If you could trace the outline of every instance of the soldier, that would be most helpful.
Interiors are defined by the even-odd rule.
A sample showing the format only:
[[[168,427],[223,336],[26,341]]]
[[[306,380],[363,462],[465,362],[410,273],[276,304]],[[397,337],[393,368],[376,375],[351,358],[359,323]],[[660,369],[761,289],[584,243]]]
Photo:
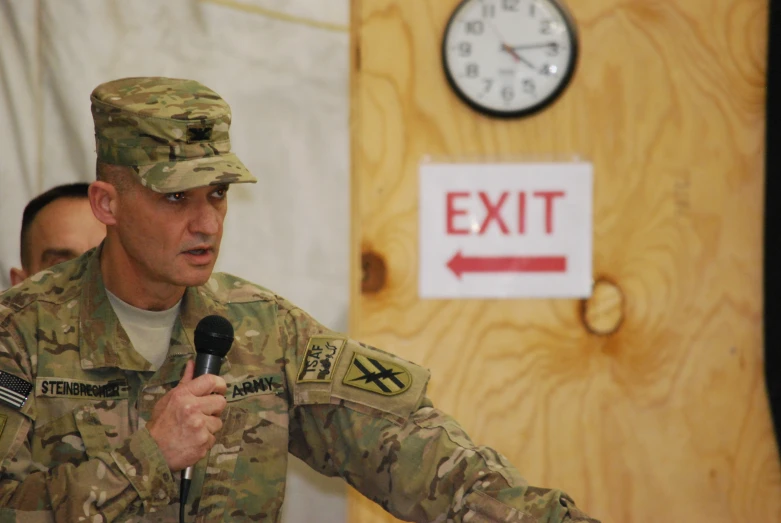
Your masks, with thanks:
[[[106,240],[97,248],[0,295],[0,496],[1,514],[24,521],[39,515],[61,521],[177,521],[179,471],[194,464],[193,486],[186,505],[186,517],[200,521],[277,521],[283,501],[288,450],[325,475],[338,476],[397,517],[412,521],[555,522],[590,521],[562,491],[529,487],[516,469],[494,450],[474,445],[454,420],[432,406],[425,394],[429,373],[424,368],[331,331],[286,300],[269,290],[227,274],[211,273],[219,251],[230,184],[257,181],[230,150],[228,105],[214,92],[194,81],[162,78],[127,78],[99,85],[91,96],[97,148],[97,179],[88,190],[94,214],[107,228]],[[193,378],[193,331],[200,318],[216,313],[231,321],[236,337],[219,375]]]
[[[58,263],[74,258],[95,247],[102,241],[106,232],[105,225],[98,221],[92,213],[88,199],[88,183],[75,183],[53,187],[29,202],[24,209],[20,237],[21,268],[11,268],[10,273],[11,284],[16,285],[26,278]]]

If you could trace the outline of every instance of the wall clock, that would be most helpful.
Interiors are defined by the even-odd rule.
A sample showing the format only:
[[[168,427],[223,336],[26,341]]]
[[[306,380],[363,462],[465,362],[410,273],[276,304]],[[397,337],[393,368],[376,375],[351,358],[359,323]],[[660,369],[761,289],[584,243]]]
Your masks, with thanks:
[[[520,117],[539,111],[553,102],[564,91],[571,79],[576,65],[578,48],[576,29],[572,18],[563,5],[556,0],[463,0],[455,9],[446,27],[442,45],[442,63],[449,84],[463,101],[476,110],[488,115],[500,117]]]

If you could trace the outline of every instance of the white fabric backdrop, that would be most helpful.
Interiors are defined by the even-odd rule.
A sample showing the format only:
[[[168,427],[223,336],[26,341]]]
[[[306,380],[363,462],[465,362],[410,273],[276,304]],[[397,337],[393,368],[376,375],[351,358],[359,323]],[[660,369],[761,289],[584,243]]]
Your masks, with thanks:
[[[232,148],[260,181],[255,185],[235,185],[230,192],[230,205],[218,270],[233,273],[272,289],[296,303],[331,328],[345,331],[348,302],[348,11],[348,0],[133,0],[0,0],[0,249],[0,289],[8,287],[9,267],[19,266],[18,235],[23,207],[31,198],[56,184],[94,179],[94,142],[89,100],[90,91],[101,82],[122,77],[156,75],[197,79],[222,95],[233,106]],[[341,522],[346,519],[342,480],[324,479],[297,460],[292,460],[283,521]]]

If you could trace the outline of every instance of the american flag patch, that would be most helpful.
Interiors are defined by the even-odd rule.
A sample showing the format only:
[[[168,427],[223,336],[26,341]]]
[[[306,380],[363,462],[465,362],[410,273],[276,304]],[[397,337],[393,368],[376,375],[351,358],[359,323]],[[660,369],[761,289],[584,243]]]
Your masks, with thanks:
[[[0,401],[19,410],[25,403],[33,387],[32,384],[11,374],[0,371]]]

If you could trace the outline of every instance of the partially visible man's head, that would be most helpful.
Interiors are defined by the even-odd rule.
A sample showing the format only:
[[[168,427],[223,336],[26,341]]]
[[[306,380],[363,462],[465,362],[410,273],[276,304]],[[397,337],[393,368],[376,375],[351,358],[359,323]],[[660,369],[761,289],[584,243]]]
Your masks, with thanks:
[[[18,284],[27,277],[61,262],[74,258],[99,245],[105,236],[106,227],[93,215],[88,198],[88,183],[75,183],[54,187],[30,201],[25,208],[23,215],[20,242],[22,269],[12,268],[10,274],[12,286]]]

